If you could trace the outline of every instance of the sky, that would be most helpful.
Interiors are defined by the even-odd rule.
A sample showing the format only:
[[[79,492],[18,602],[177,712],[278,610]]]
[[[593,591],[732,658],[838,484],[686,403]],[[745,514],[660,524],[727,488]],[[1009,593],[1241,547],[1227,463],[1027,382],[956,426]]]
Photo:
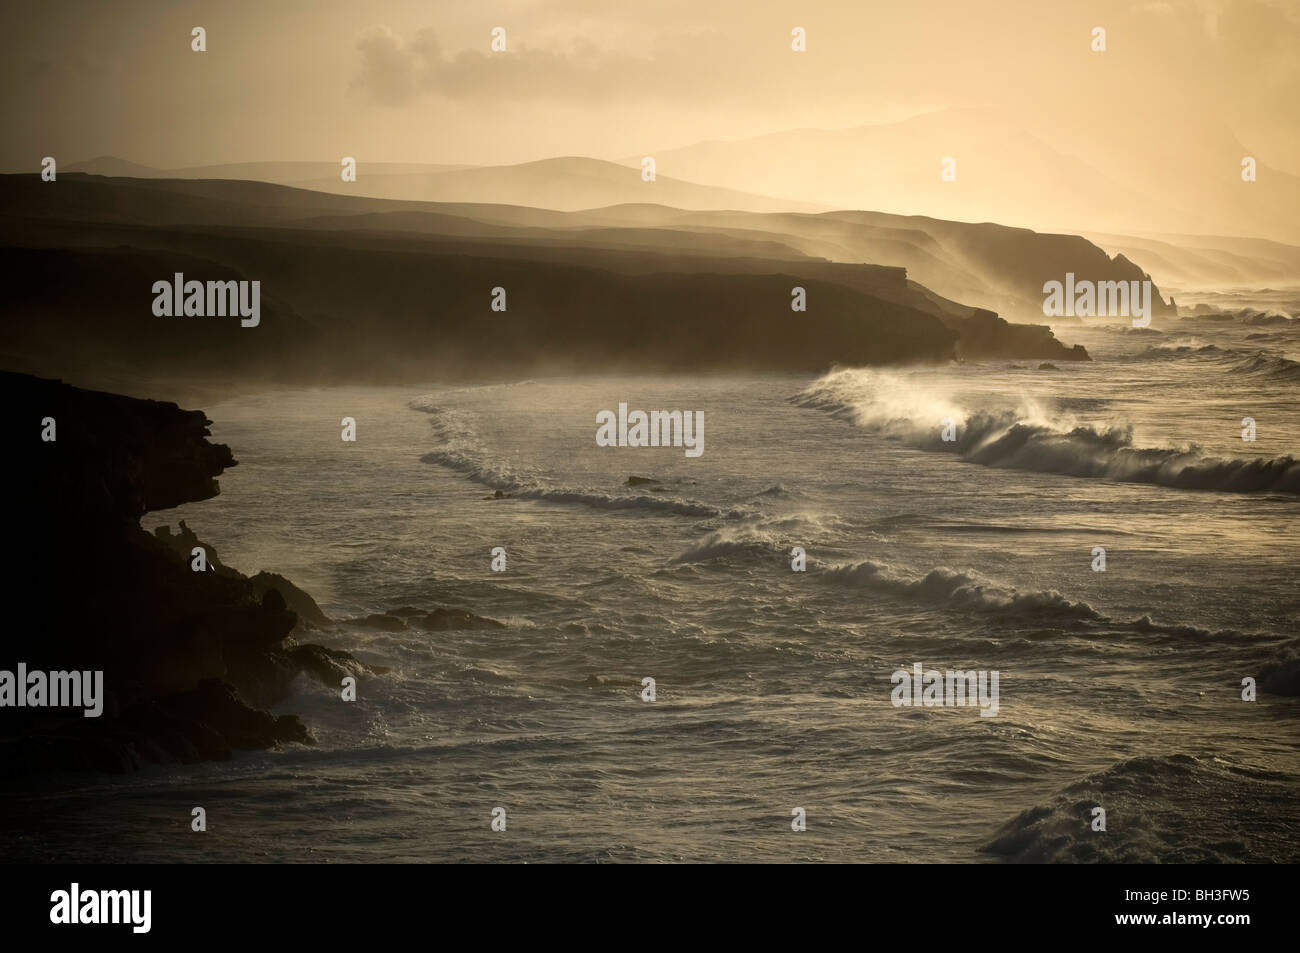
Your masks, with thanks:
[[[483,2],[268,0],[185,2],[46,0],[38,4],[6,4],[0,31],[4,77],[2,168],[32,172],[46,154],[70,163],[106,154],[165,168],[241,161],[331,159],[350,154],[371,161],[502,164],[564,154],[619,159],[711,139],[738,139],[782,130],[878,124],[951,107],[994,107],[1011,111],[1041,134],[1086,151],[1089,132],[1100,124],[1173,136],[1179,128],[1222,125],[1273,168],[1300,173],[1300,126],[1294,119],[1300,91],[1300,3],[1265,0],[1173,0],[1147,3],[1073,2],[802,2],[663,0],[647,3],[570,0]],[[1107,53],[1099,57],[1088,48],[1096,25],[1107,29]],[[194,25],[207,30],[207,53],[189,49]],[[790,50],[792,28],[807,31],[807,53]],[[491,30],[505,28],[507,52],[491,52]]]

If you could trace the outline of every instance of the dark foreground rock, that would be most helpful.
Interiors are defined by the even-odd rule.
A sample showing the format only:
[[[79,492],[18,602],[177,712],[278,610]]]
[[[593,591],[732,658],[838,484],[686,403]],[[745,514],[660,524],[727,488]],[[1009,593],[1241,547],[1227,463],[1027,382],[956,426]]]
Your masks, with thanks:
[[[0,371],[0,399],[13,414],[14,432],[0,482],[11,515],[0,557],[0,571],[12,595],[9,623],[0,639],[0,671],[25,663],[28,671],[104,671],[104,706],[100,717],[85,718],[82,708],[0,707],[0,770],[9,775],[60,769],[128,770],[150,762],[187,762],[231,757],[232,750],[267,748],[283,742],[311,742],[310,732],[295,716],[272,716],[266,709],[290,698],[292,681],[304,671],[337,687],[339,672],[356,675],[369,669],[346,653],[300,643],[292,636],[302,619],[323,627],[330,621],[306,593],[271,572],[249,578],[226,565],[188,526],[147,533],[138,524],[144,513],[216,496],[218,475],[236,463],[228,447],[208,442],[210,423],[201,412],[182,410],[175,405],[79,389],[57,382]],[[204,546],[208,570],[194,572],[191,555],[195,546]]]

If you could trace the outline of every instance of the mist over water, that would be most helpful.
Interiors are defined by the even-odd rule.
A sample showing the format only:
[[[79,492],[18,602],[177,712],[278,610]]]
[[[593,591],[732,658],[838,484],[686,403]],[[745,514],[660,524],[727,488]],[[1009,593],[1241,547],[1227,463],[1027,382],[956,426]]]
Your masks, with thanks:
[[[216,499],[144,518],[146,528],[183,518],[235,568],[283,572],[340,621],[400,607],[460,607],[507,624],[502,630],[384,632],[349,622],[317,638],[393,671],[362,681],[352,706],[309,679],[281,710],[303,713],[320,744],[89,782],[45,805],[82,838],[71,852],[102,859],[430,860],[769,860],[952,861],[1093,859],[1098,848],[1074,835],[1034,839],[1030,827],[1075,829],[1074,805],[1105,789],[1112,826],[1187,830],[1186,846],[1154,834],[1121,838],[1126,859],[1298,859],[1295,837],[1260,834],[1264,813],[1278,832],[1298,829],[1285,792],[1299,780],[1295,705],[1270,692],[1241,703],[1240,678],[1257,675],[1295,635],[1299,427],[1289,366],[1300,345],[1294,323],[1261,328],[1238,322],[1182,322],[1140,334],[1119,325],[1060,326],[1057,336],[1086,346],[1097,360],[1053,369],[1003,362],[901,370],[841,369],[822,375],[538,379],[471,387],[316,389],[257,394],[210,405],[214,440],[230,444],[238,460]],[[677,448],[598,448],[595,415],[624,401],[634,408],[704,410],[707,452],[690,460]],[[890,706],[890,673],[912,665],[1001,671],[1001,711]],[[159,819],[187,816],[189,804],[220,805],[225,823],[197,844]],[[358,445],[327,439],[341,416],[357,419]],[[1230,817],[1186,790],[1217,791],[1236,805]],[[487,824],[494,806],[508,809],[510,837],[494,836]],[[807,809],[808,832],[789,837],[790,810]],[[949,445],[938,438],[942,418],[956,419],[961,439]],[[792,547],[807,549],[808,572],[790,571]],[[508,571],[490,572],[492,547],[507,549]],[[1241,441],[1242,417],[1258,421],[1258,440]],[[1093,547],[1106,547],[1107,572],[1091,571]],[[644,676],[656,678],[657,702],[640,700]],[[1045,811],[1002,828],[1030,807]]]

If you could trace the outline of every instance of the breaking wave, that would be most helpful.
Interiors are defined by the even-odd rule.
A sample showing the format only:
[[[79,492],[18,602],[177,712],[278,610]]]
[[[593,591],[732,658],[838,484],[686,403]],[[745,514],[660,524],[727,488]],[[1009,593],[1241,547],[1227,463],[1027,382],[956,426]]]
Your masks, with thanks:
[[[1133,356],[1132,361],[1170,360],[1184,358],[1207,358],[1233,362],[1224,366],[1225,371],[1233,373],[1266,376],[1285,381],[1300,381],[1300,363],[1275,352],[1264,350],[1245,351],[1221,348],[1213,344],[1202,344],[1194,339],[1186,343],[1161,344],[1150,347]]]
[[[1292,846],[1270,833],[1296,824],[1300,816],[1293,793],[1293,777],[1232,764],[1219,758],[1178,754],[1131,758],[1086,777],[1061,790],[1048,804],[1028,809],[1003,826],[980,850],[1017,863],[1173,863],[1294,862]],[[1108,828],[1105,834],[1093,830],[1097,806],[1105,806]]]
[[[1235,369],[1242,373],[1263,375],[1285,381],[1300,381],[1300,363],[1277,354],[1261,351],[1243,360],[1236,365]]]
[[[832,581],[844,585],[858,586],[907,598],[925,604],[957,609],[1001,612],[1024,617],[1047,616],[1101,621],[1106,618],[1087,603],[1071,601],[1055,590],[1023,592],[985,580],[970,572],[962,572],[943,567],[935,568],[920,578],[901,575],[890,567],[870,560],[856,563],[830,566],[823,569],[824,575]]]
[[[1194,445],[1182,449],[1135,447],[1131,425],[1076,425],[1050,417],[1037,408],[970,412],[942,395],[928,394],[907,376],[862,369],[835,370],[814,382],[793,399],[798,405],[819,409],[847,419],[866,430],[897,439],[917,449],[953,453],[967,461],[991,467],[1154,485],[1179,489],[1237,492],[1278,492],[1300,494],[1300,462],[1293,457],[1225,458],[1206,457]],[[942,440],[944,418],[956,423],[956,440]]]
[[[750,520],[738,525],[724,527],[711,533],[704,539],[673,559],[673,563],[697,563],[721,559],[764,560],[778,559],[783,562],[789,560],[794,539],[806,544],[823,534],[833,519],[810,514],[797,514],[773,519]]]
[[[1136,361],[1155,360],[1162,360],[1193,356],[1201,356],[1206,357],[1222,355],[1224,350],[1213,344],[1198,345],[1189,343],[1183,344],[1164,344],[1151,346],[1135,355],[1132,359]]]
[[[1300,639],[1294,639],[1280,648],[1274,658],[1270,659],[1260,670],[1259,683],[1263,690],[1272,694],[1292,697],[1300,696]]]
[[[521,468],[500,464],[491,460],[464,415],[438,406],[426,398],[411,401],[410,408],[430,414],[432,431],[444,446],[421,456],[421,462],[439,465],[462,473],[472,481],[519,499],[531,499],[563,504],[579,504],[607,510],[640,510],[709,519],[742,519],[753,515],[753,511],[741,509],[726,510],[698,501],[674,496],[612,493],[593,488],[567,487],[551,485],[540,475]]]

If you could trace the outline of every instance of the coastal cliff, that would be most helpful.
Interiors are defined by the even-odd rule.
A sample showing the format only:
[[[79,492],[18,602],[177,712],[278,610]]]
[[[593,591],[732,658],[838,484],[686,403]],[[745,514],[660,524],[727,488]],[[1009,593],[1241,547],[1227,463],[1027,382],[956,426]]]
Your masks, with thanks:
[[[309,596],[271,572],[250,578],[219,563],[213,551],[205,571],[195,571],[191,552],[203,543],[183,524],[179,535],[146,532],[138,522],[146,513],[211,498],[219,492],[217,476],[237,463],[228,447],[208,441],[210,421],[199,411],[185,411],[173,404],[80,389],[56,381],[0,371],[0,398],[14,416],[1,484],[11,509],[1,565],[17,604],[9,610],[27,621],[9,625],[0,645],[0,670],[103,671],[102,715],[87,718],[81,707],[0,707],[0,769],[8,775],[78,769],[126,771],[151,763],[225,759],[236,749],[268,748],[283,742],[311,743],[310,731],[295,715],[272,716],[267,709],[291,697],[291,682],[304,671],[337,686],[341,676],[369,670],[347,654],[296,640],[301,615],[314,625],[329,622]]]
[[[189,399],[238,387],[401,383],[557,374],[763,372],[823,373],[833,366],[933,365],[955,360],[1087,360],[1084,348],[1067,346],[1044,325],[1042,284],[1049,278],[1142,274],[1083,240],[987,225],[928,222],[944,242],[911,226],[900,236],[856,212],[837,217],[688,213],[660,206],[627,206],[580,214],[377,201],[248,182],[114,179],[70,174],[51,190],[35,176],[0,175],[0,307],[14,317],[0,326],[0,363],[13,370],[76,380],[101,389]],[[217,299],[215,287],[231,282],[248,284],[249,318]],[[181,314],[177,294],[156,295],[180,281],[214,288]],[[1029,331],[1003,319],[1015,312],[1034,319]]]

